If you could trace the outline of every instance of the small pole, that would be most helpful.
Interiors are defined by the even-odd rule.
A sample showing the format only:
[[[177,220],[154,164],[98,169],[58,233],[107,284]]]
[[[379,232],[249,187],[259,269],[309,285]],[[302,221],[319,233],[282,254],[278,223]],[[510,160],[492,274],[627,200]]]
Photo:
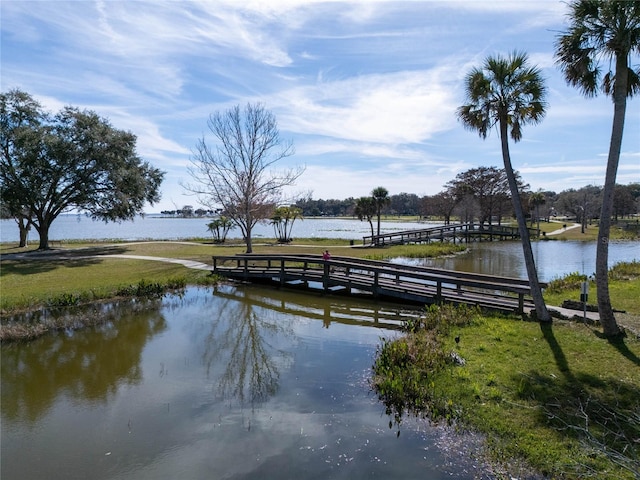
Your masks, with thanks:
[[[585,324],[586,322],[586,309],[588,298],[588,294],[589,286],[588,281],[586,281],[581,283],[581,293],[580,298],[583,304],[583,320]]]

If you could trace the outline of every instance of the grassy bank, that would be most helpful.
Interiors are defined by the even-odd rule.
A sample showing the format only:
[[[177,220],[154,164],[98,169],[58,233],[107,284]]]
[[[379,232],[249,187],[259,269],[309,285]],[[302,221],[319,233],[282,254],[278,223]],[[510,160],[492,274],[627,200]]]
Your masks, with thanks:
[[[212,255],[231,255],[245,252],[244,245],[237,243],[218,245],[196,242],[138,242],[129,244],[77,243],[66,244],[46,253],[20,250],[13,245],[2,245],[0,252],[0,273],[2,296],[0,303],[0,311],[4,315],[54,304],[60,297],[71,296],[88,301],[115,296],[119,290],[128,285],[134,285],[141,281],[166,283],[178,278],[183,279],[186,284],[205,284],[214,281],[208,271],[191,270],[181,265],[144,260],[108,257],[111,255],[134,255],[173,258],[196,261],[211,265]],[[365,258],[387,258],[397,256],[428,257],[459,252],[466,248],[459,245],[418,245],[389,247],[381,249],[352,247],[347,240],[323,239],[299,240],[293,245],[282,245],[275,243],[262,243],[254,245],[254,252],[259,254],[274,253],[319,253],[328,248],[333,255]]]
[[[374,368],[373,387],[398,423],[404,415],[419,415],[482,433],[486,438],[487,454],[506,478],[524,474],[520,466],[524,465],[551,478],[566,479],[596,478],[601,479],[634,479],[640,474],[640,340],[634,335],[610,341],[601,337],[599,327],[575,322],[557,321],[547,326],[510,317],[482,315],[477,310],[434,307],[427,311],[423,319],[407,325],[405,335],[385,340],[379,350]],[[640,273],[637,262],[632,262],[631,267],[618,268],[625,274],[614,272],[611,287],[614,305],[626,298],[636,319],[640,312],[637,308]],[[575,294],[575,286],[569,281],[555,294],[557,299]]]
[[[375,367],[374,388],[399,422],[405,413],[423,415],[484,433],[489,455],[495,465],[509,465],[504,470],[519,476],[516,465],[526,465],[553,478],[574,479],[589,477],[606,479],[633,478],[632,468],[639,468],[640,342],[633,336],[609,342],[599,337],[599,328],[572,322],[556,322],[547,327],[510,317],[482,315],[476,310],[444,307],[431,310],[423,319],[408,326],[406,335],[383,342]],[[56,252],[19,254],[15,246],[3,245],[0,250],[3,315],[55,305],[76,305],[101,299],[159,293],[183,285],[216,282],[207,271],[191,270],[177,264],[109,257],[110,253],[187,259],[209,263],[212,255],[244,253],[243,244],[214,245],[201,242],[144,242],[132,244],[86,244],[56,245]],[[419,257],[457,253],[464,246],[416,245],[372,249],[352,247],[347,240],[315,239],[284,246],[266,242],[255,245],[255,253],[319,253],[327,247],[334,255],[366,258]],[[614,307],[640,315],[640,274],[634,266],[614,272],[610,286]],[[562,279],[545,296],[549,304],[559,304],[565,299],[579,299],[579,279]],[[27,331],[26,338],[40,333]],[[589,297],[595,299],[594,286]]]

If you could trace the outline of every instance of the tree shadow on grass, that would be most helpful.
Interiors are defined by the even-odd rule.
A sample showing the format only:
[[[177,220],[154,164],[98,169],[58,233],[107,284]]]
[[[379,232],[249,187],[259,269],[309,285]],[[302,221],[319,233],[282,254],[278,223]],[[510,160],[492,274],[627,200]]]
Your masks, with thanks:
[[[520,397],[538,404],[539,408],[535,409],[538,423],[542,426],[554,430],[567,439],[571,439],[582,445],[584,454],[576,452],[573,458],[573,465],[568,465],[567,469],[573,471],[579,479],[586,475],[594,478],[617,478],[617,473],[610,470],[614,464],[626,471],[636,475],[640,474],[640,449],[638,443],[640,436],[640,389],[634,384],[613,378],[603,378],[589,374],[578,374],[570,380],[566,378],[554,378],[537,371],[531,371],[520,377]],[[611,476],[600,477],[606,472]]]
[[[552,324],[551,322],[541,322],[540,327],[544,338],[549,345],[554,356],[555,361],[558,368],[565,376],[567,380],[573,382],[575,378],[569,367],[567,359],[559,343],[555,337]]]
[[[637,366],[640,366],[640,358],[633,352],[629,349],[626,343],[626,337],[622,336],[610,337],[605,337],[599,332],[595,332],[595,335],[608,341],[608,343],[612,346],[622,355]]]
[[[69,268],[84,267],[98,264],[102,262],[101,255],[125,254],[127,250],[124,246],[100,246],[79,249],[67,250],[57,250],[35,251],[18,254],[10,254],[2,256],[2,267],[0,270],[0,276],[13,275],[29,275],[49,272],[61,267]]]
[[[640,451],[638,443],[640,436],[640,389],[636,384],[615,377],[615,372],[603,371],[603,376],[571,371],[568,361],[554,335],[552,326],[541,324],[541,330],[554,356],[557,367],[564,376],[558,377],[534,370],[519,375],[519,397],[537,403],[540,407],[537,411],[538,421],[541,425],[549,427],[579,442],[598,455],[587,455],[575,459],[574,469],[578,472],[598,472],[603,467],[605,458],[629,472],[640,473]],[[626,345],[623,338],[607,340],[622,356],[635,365],[639,365],[639,358]]]

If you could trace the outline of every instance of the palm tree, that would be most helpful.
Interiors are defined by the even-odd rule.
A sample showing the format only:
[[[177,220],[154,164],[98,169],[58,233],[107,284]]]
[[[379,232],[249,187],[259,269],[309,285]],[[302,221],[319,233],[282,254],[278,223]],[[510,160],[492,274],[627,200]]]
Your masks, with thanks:
[[[377,222],[377,235],[380,235],[380,231],[381,211],[383,207],[389,204],[391,200],[387,189],[383,187],[377,187],[372,191],[371,195],[374,200],[376,208]]]
[[[608,280],[608,247],[615,185],[623,135],[627,98],[640,91],[640,70],[634,71],[630,66],[630,55],[640,53],[640,1],[577,0],[570,3],[570,24],[568,30],[557,38],[555,56],[568,84],[579,88],[586,97],[596,96],[599,90],[613,99],[614,111],[601,210],[596,255],[596,284],[600,320],[605,337],[623,334],[615,319],[610,298]],[[604,70],[600,68],[600,60],[604,60],[605,66]]]
[[[361,197],[356,200],[355,209],[355,213],[359,220],[361,221],[365,220],[369,222],[371,230],[372,238],[374,235],[374,231],[373,226],[372,219],[376,212],[376,206],[373,197]]]
[[[532,193],[529,197],[529,202],[530,206],[534,208],[535,214],[537,221],[537,226],[538,232],[540,229],[540,216],[539,212],[540,206],[546,204],[546,198],[544,194],[541,190],[536,191],[538,192]],[[532,227],[533,225],[533,215],[532,217]]]
[[[525,53],[514,52],[507,58],[500,56],[487,58],[481,68],[473,68],[466,77],[465,82],[466,105],[459,107],[457,111],[458,117],[468,129],[477,131],[484,140],[492,128],[497,125],[501,139],[502,155],[522,244],[527,272],[538,321],[549,322],[551,318],[545,304],[538,278],[529,235],[518,188],[517,179],[511,163],[508,140],[509,134],[516,143],[522,138],[522,125],[538,123],[544,117],[546,89],[538,68],[527,66],[528,59]]]

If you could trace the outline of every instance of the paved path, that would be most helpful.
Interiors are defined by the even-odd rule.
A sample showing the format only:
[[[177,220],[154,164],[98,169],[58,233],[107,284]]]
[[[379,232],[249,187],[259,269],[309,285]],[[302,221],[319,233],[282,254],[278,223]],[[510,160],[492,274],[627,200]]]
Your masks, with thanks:
[[[195,261],[181,259],[151,256],[132,255],[124,254],[113,254],[111,255],[98,255],[90,257],[92,258],[120,258],[144,260],[159,261],[169,263],[180,264],[188,268],[200,270],[205,270],[212,271],[212,265],[208,265],[204,263]]]
[[[563,233],[569,230],[581,227],[581,224],[577,223],[573,223],[575,224],[569,225],[547,233],[546,235],[549,236],[558,235]]]

